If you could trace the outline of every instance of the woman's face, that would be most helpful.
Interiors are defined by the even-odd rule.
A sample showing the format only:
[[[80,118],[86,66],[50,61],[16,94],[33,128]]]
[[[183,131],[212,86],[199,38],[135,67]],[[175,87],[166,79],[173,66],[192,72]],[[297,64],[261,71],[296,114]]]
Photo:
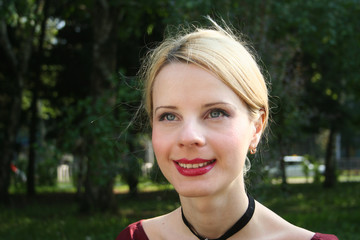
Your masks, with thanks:
[[[167,179],[175,188],[180,195],[190,197],[205,196],[219,193],[236,185],[237,181],[243,182],[243,167],[249,146],[256,146],[259,140],[261,132],[261,126],[255,121],[250,121],[247,107],[234,92],[213,74],[193,64],[177,63],[171,63],[163,68],[156,77],[153,88],[153,119],[152,140],[159,167]]]

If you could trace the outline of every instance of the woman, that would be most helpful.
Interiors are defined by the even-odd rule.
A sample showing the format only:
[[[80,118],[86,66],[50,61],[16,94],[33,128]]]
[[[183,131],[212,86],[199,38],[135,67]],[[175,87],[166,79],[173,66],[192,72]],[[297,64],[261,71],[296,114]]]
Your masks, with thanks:
[[[165,40],[148,58],[144,65],[144,77],[146,81],[145,100],[152,127],[152,140],[154,150],[160,169],[179,194],[181,207],[168,214],[154,218],[140,221],[130,225],[120,233],[116,240],[134,239],[138,240],[179,239],[183,240],[206,239],[230,239],[303,240],[338,239],[334,236],[312,232],[292,225],[256,201],[245,192],[244,177],[249,167],[247,154],[254,154],[267,124],[269,111],[268,102],[268,93],[265,81],[252,55],[229,30],[225,30],[214,23],[214,29],[198,29],[193,32],[177,38]]]

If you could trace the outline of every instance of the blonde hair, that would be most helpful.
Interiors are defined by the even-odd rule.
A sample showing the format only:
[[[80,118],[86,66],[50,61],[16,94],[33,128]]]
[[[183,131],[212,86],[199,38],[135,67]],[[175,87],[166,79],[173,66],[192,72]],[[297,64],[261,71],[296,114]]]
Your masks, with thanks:
[[[153,112],[152,93],[154,81],[160,70],[166,65],[175,62],[180,62],[191,63],[208,70],[215,74],[221,81],[233,90],[248,107],[251,119],[256,119],[260,113],[264,113],[263,120],[263,131],[267,125],[269,109],[268,100],[268,92],[265,80],[254,57],[241,41],[236,37],[228,27],[223,28],[209,18],[213,24],[213,28],[206,29],[198,28],[191,32],[174,38],[166,38],[159,46],[149,53],[142,66],[143,78],[145,81],[145,107],[151,122]]]

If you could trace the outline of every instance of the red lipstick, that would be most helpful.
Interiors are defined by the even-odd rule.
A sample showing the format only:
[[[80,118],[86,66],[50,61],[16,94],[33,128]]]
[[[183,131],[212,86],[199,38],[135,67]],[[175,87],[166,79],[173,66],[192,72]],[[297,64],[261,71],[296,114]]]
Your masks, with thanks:
[[[211,170],[214,166],[216,161],[215,160],[215,159],[210,160],[206,159],[197,158],[195,159],[190,160],[186,159],[183,159],[175,160],[174,163],[179,173],[185,176],[197,176],[205,174]]]

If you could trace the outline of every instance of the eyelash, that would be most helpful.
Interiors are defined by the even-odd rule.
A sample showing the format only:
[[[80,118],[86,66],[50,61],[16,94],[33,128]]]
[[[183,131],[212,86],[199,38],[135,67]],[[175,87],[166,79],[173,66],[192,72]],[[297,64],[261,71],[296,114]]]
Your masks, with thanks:
[[[175,114],[166,112],[162,114],[159,116],[159,121],[174,121],[172,120],[170,120],[166,119],[166,117],[171,115],[174,116],[174,120],[176,117]]]
[[[227,113],[228,112],[222,109],[216,108],[215,109],[211,109],[206,116],[208,116],[208,118],[216,118],[223,117],[227,117],[231,116]],[[215,112],[219,112],[221,114],[217,117],[210,117],[210,113],[211,114]]]
[[[206,117],[206,119],[214,119],[222,117],[228,117],[231,115],[227,113],[228,112],[222,109],[216,108],[215,109],[211,109],[207,112]],[[176,115],[172,113],[165,112],[159,116],[159,121],[174,121],[176,119]],[[219,116],[215,117],[211,117],[210,115],[215,112],[219,112],[220,114]],[[173,120],[165,119],[169,116],[173,116],[174,118]]]

